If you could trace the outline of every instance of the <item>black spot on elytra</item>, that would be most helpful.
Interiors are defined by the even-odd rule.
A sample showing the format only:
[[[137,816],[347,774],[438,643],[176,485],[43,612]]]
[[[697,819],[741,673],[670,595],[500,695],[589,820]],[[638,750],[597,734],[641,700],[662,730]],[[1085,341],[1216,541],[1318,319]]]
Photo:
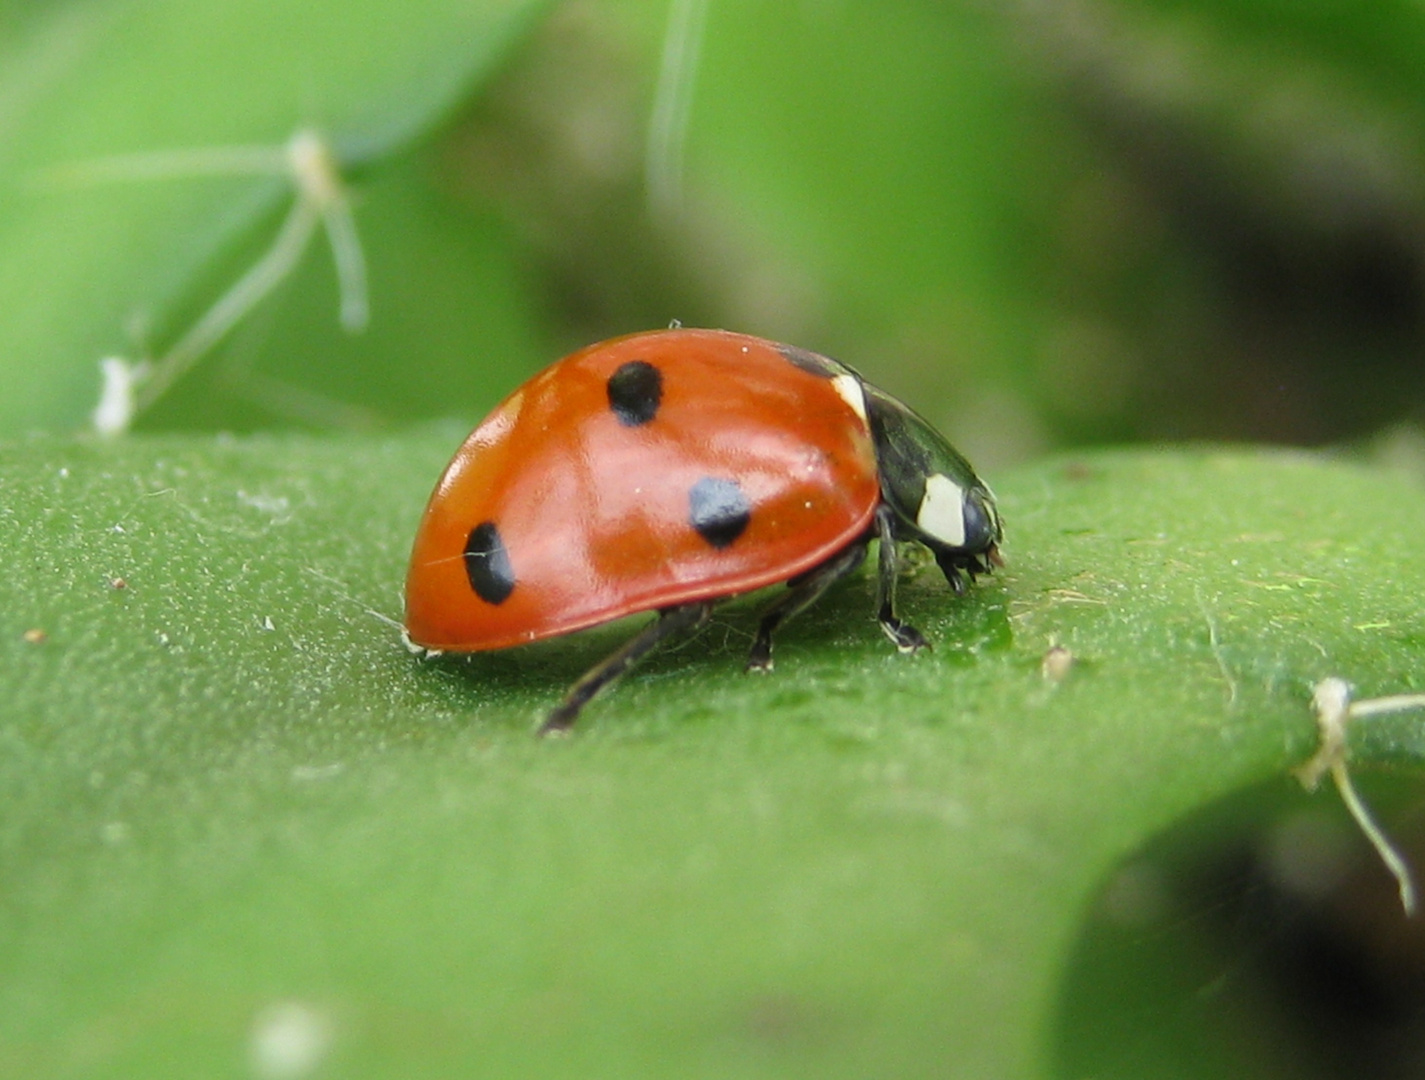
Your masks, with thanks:
[[[699,535],[714,548],[725,548],[739,537],[750,521],[751,505],[735,480],[715,477],[703,477],[690,490],[690,522]]]
[[[502,539],[494,523],[487,520],[470,531],[463,553],[466,572],[473,589],[480,598],[493,605],[498,605],[508,598],[515,586],[515,578],[510,560]]]
[[[620,365],[607,382],[607,391],[610,407],[621,424],[632,427],[648,423],[656,414],[662,398],[662,377],[658,368],[645,361],[631,361]]]
[[[787,345],[779,345],[778,349],[786,360],[801,370],[822,378],[830,379],[847,372],[844,367],[835,361],[810,351]]]

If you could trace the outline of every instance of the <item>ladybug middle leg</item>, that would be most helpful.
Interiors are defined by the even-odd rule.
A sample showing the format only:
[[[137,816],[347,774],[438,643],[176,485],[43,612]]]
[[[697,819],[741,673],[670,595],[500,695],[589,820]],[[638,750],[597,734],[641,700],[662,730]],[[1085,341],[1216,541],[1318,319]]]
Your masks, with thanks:
[[[899,570],[894,512],[890,506],[883,503],[876,512],[876,533],[879,540],[878,569],[878,620],[883,631],[902,653],[913,653],[930,645],[920,631],[898,618],[895,613],[895,593]]]
[[[552,711],[538,730],[540,736],[566,732],[572,727],[583,707],[599,692],[617,679],[635,663],[667,638],[699,627],[710,617],[713,601],[703,601],[661,609],[658,617],[616,651],[587,672],[571,687],[563,701]]]
[[[767,672],[773,668],[771,635],[781,624],[815,602],[830,586],[856,569],[865,558],[870,538],[869,533],[848,546],[825,562],[788,582],[788,590],[764,612],[745,667],[746,671]]]

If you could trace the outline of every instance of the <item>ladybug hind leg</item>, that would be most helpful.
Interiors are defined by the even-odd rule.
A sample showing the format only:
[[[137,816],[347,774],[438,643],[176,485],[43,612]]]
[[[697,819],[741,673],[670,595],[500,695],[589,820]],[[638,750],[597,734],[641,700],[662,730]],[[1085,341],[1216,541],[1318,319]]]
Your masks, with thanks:
[[[709,619],[713,605],[711,600],[675,606],[661,610],[658,617],[616,651],[587,672],[571,687],[563,701],[549,714],[537,733],[542,736],[566,732],[571,728],[585,705],[597,694],[620,677],[634,664],[668,638],[698,628]]]
[[[930,645],[920,631],[900,619],[895,613],[895,595],[899,569],[894,511],[888,504],[883,503],[877,510],[875,529],[879,542],[878,565],[878,620],[884,633],[902,653],[913,653]],[[957,592],[963,590],[963,586],[952,580]]]
[[[812,604],[834,583],[854,571],[864,559],[870,539],[869,534],[851,544],[825,562],[788,582],[788,590],[764,612],[745,667],[746,671],[765,672],[772,670],[772,634],[780,625]]]

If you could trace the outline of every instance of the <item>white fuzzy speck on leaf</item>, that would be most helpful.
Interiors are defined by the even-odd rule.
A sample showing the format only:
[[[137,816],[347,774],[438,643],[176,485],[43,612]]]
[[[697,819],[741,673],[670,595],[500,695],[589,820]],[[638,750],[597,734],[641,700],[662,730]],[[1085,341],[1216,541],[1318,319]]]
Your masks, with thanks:
[[[115,437],[128,431],[137,412],[136,387],[147,376],[149,369],[146,363],[132,363],[121,357],[111,356],[99,360],[102,383],[99,401],[91,413],[90,419],[94,431],[102,437]]]
[[[250,1047],[253,1072],[261,1080],[293,1080],[310,1075],[323,1061],[331,1047],[333,1033],[331,1021],[325,1013],[310,1005],[299,1001],[280,1001],[267,1006],[256,1015],[252,1026]]]

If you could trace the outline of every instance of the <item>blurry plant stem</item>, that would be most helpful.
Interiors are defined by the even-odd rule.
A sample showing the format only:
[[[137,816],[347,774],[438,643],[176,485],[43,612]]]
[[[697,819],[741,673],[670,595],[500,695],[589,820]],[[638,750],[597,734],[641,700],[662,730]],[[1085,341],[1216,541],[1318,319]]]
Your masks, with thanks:
[[[1329,772],[1348,810],[1397,882],[1402,906],[1408,916],[1416,913],[1417,894],[1409,866],[1373,818],[1354,787],[1348,767],[1347,728],[1351,721],[1425,707],[1425,694],[1391,696],[1351,702],[1351,686],[1341,678],[1322,679],[1315,687],[1312,702],[1318,721],[1320,744],[1316,754],[1294,772],[1307,790],[1315,790],[1323,776]]]
[[[709,0],[671,0],[657,84],[647,137],[645,164],[646,187],[650,213],[657,222],[668,222],[682,210],[684,152]]]
[[[93,413],[94,427],[107,436],[127,430],[135,416],[148,408],[294,271],[320,223],[324,225],[333,253],[338,278],[341,325],[351,333],[361,332],[369,321],[366,265],[351,209],[351,203],[330,145],[316,131],[297,131],[283,147],[223,147],[124,155],[66,167],[46,174],[47,180],[76,184],[202,176],[287,175],[296,193],[291,209],[267,251],[162,356],[151,362],[129,364],[113,356],[102,361],[104,384],[100,403]]]

